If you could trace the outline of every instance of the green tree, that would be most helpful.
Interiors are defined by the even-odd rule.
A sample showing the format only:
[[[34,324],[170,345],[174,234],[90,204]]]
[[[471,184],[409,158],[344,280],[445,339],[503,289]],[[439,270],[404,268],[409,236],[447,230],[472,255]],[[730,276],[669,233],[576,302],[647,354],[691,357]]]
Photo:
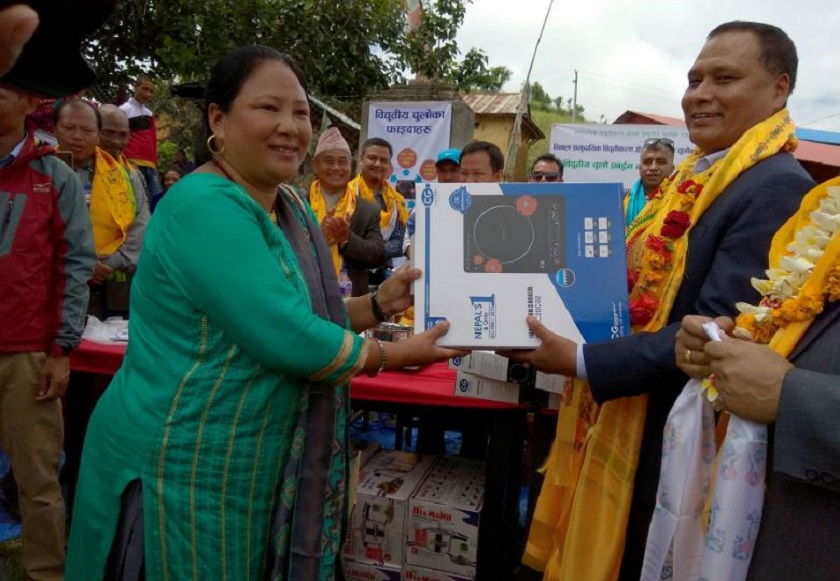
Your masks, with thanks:
[[[554,101],[549,95],[539,82],[534,82],[531,86],[530,103],[531,107],[537,109],[547,111],[551,110],[555,108]]]
[[[426,0],[423,4],[423,14],[418,28],[407,32],[404,41],[394,48],[396,56],[415,73],[432,81],[449,83],[464,91],[482,90],[498,92],[513,73],[505,66],[489,67],[487,55],[480,49],[472,48],[459,61],[460,51],[456,39],[457,33],[463,23],[467,7],[474,0]]]
[[[499,92],[503,86],[512,76],[512,72],[506,66],[499,66],[488,68],[488,56],[479,49],[473,48],[465,54],[464,58],[447,76],[446,81],[467,92],[478,91]]]
[[[119,87],[143,72],[150,72],[159,78],[180,82],[206,79],[212,64],[229,49],[248,43],[266,44],[289,54],[308,72],[310,88],[316,96],[353,115],[364,96],[404,81],[403,72],[407,67],[433,80],[448,82],[464,90],[500,90],[512,73],[505,67],[489,67],[486,54],[473,48],[461,60],[456,38],[470,0],[432,0],[424,3],[424,13],[418,31],[406,31],[402,0],[188,0],[123,0],[108,21],[84,44],[85,55],[97,70],[99,81],[93,92],[102,100],[115,100]]]
[[[532,145],[529,151],[528,168],[532,166],[536,158],[540,155],[549,152],[551,128],[555,123],[572,123],[572,100],[565,101],[562,97],[552,99],[538,82],[534,82],[531,88],[532,97],[531,102],[531,119],[545,134],[547,138]],[[577,108],[576,122],[583,123],[589,122],[584,116],[584,107],[578,103]],[[534,94],[540,95],[540,100],[535,107]],[[547,98],[548,107],[538,106],[545,103]],[[537,93],[541,90],[543,94]]]
[[[423,3],[423,14],[418,28],[407,32],[404,43],[396,49],[396,53],[414,72],[434,81],[444,81],[451,77],[455,68],[459,52],[456,36],[463,22],[466,11],[466,4],[473,0],[429,0]]]
[[[246,0],[123,0],[109,20],[85,45],[85,54],[99,72],[99,92],[114,91],[117,86],[141,72],[151,72],[162,78],[184,81],[205,79],[213,62],[231,48],[248,43],[260,43],[274,47],[293,56],[310,76],[311,89],[321,96],[359,99],[370,91],[381,89],[400,78],[401,67],[394,52],[403,35],[402,0]]]

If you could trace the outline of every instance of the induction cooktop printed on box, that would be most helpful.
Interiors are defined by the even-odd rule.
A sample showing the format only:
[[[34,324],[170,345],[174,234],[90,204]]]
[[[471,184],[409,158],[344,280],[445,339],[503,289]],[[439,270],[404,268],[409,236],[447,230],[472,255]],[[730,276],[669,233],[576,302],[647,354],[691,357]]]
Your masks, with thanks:
[[[628,329],[624,225],[620,184],[550,184],[425,184],[418,189],[417,226],[413,247],[415,264],[425,272],[415,291],[416,330],[423,330],[446,318],[451,324],[449,333],[439,342],[443,345],[490,349],[535,347],[539,342],[528,330],[524,318],[533,314],[554,331],[578,342],[599,341],[625,335]]]
[[[464,213],[464,272],[479,272],[494,273],[507,272],[536,273],[555,272],[566,265],[566,253],[564,200],[563,196],[541,196],[522,195],[518,196],[470,196],[471,202]]]

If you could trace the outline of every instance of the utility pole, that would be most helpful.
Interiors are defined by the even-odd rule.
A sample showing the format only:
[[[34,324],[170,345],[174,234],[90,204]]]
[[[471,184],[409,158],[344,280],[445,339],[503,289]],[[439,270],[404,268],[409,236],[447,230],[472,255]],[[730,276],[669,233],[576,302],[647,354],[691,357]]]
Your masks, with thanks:
[[[578,72],[576,69],[574,72],[574,78],[573,82],[574,86],[574,94],[572,110],[572,123],[576,123],[577,109],[577,100],[578,78]]]
[[[539,35],[537,39],[521,94],[521,99],[516,114],[514,124],[509,142],[505,165],[505,176],[512,176],[515,170],[517,156],[521,141],[521,126],[524,113],[529,110],[530,94],[530,78],[537,53],[554,1],[550,0]]]

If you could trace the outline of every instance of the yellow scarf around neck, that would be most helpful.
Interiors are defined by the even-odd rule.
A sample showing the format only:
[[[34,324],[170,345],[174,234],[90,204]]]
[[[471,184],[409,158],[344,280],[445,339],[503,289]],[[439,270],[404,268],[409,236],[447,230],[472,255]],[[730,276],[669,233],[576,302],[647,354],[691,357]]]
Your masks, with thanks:
[[[328,214],[326,199],[319,181],[316,179],[310,186],[309,198],[310,204],[320,224]],[[356,201],[355,190],[351,189],[348,185],[345,189],[345,193],[341,196],[333,210],[332,215],[343,217],[349,222],[354,214],[356,207]],[[339,252],[337,244],[332,244],[330,248],[333,264],[337,274],[340,273],[342,266],[342,258]]]
[[[121,247],[127,237],[127,233],[137,214],[136,201],[127,171],[108,153],[97,147],[95,152],[94,171],[92,180],[89,212],[97,255],[104,256],[112,254]]]
[[[586,382],[577,379],[568,382],[559,413],[556,437],[544,468],[545,478],[531,526],[523,563],[544,573],[545,581],[576,580],[608,581],[618,578],[647,408],[647,395],[608,401],[599,409]],[[684,272],[690,231],[713,201],[742,173],[762,160],[782,151],[795,149],[794,125],[785,109],[746,131],[725,156],[704,172],[694,175],[695,163],[706,155],[698,149],[682,163],[672,178],[663,182],[658,193],[645,207],[628,230],[628,262],[631,271],[635,271],[635,283],[630,295],[631,305],[635,299],[643,323],[633,325],[633,331],[655,332],[666,324]]]
[[[407,223],[408,213],[404,197],[393,188],[387,181],[383,180],[381,187],[381,194],[385,203],[385,209],[381,210],[380,219],[380,229],[383,233],[383,237],[387,239],[384,233],[388,231],[388,238],[393,230],[393,225],[395,221],[403,225]],[[359,175],[347,185],[351,188],[363,198],[372,202],[379,207],[379,204],[375,196],[375,191],[370,188],[362,177]]]

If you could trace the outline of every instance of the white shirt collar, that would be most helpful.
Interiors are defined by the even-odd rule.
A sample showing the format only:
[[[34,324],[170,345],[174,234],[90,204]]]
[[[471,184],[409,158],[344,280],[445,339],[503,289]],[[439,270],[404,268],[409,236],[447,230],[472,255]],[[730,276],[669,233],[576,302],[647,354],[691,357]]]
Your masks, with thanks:
[[[14,161],[20,154],[28,138],[28,133],[25,133],[23,138],[12,150],[8,155],[0,159],[0,167],[5,167],[12,164]]]
[[[718,161],[724,157],[725,157],[731,148],[727,148],[727,149],[715,152],[707,155],[697,161],[695,165],[694,171],[695,175],[701,173],[707,170]]]

